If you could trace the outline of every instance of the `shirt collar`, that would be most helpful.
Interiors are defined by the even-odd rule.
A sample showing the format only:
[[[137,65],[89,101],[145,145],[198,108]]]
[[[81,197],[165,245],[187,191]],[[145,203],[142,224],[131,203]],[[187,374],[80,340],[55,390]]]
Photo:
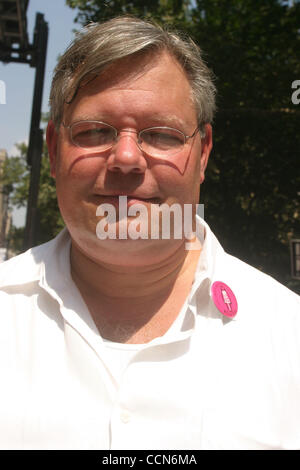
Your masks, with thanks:
[[[55,287],[59,285],[60,293],[64,288],[69,289],[71,277],[70,270],[70,252],[71,240],[67,229],[65,227],[56,238],[44,244],[29,250],[20,256],[15,257],[6,262],[6,269],[0,271],[0,288],[10,286],[15,286],[27,284],[33,282],[39,282],[40,286],[46,289],[51,295],[59,300]],[[218,318],[228,319],[223,316],[214,305],[211,294],[211,287],[214,281],[221,281],[230,285],[230,281],[226,267],[225,257],[228,256],[204,220],[197,215],[196,218],[197,236],[201,243],[202,247],[201,252],[195,274],[194,282],[188,300],[188,305],[194,315],[200,314],[207,315]],[[56,276],[59,271],[60,275]]]
[[[202,247],[198,263],[195,274],[195,277],[190,294],[188,303],[190,308],[194,314],[203,315],[211,318],[222,319],[224,323],[237,319],[237,316],[229,319],[220,312],[213,301],[211,290],[213,283],[217,281],[222,282],[230,286],[231,284],[232,274],[228,264],[229,256],[224,250],[206,222],[197,215],[196,218],[197,223],[196,228],[197,236],[201,243]]]
[[[48,242],[28,250],[24,253],[10,259],[3,264],[3,269],[0,270],[0,288],[14,286],[25,285],[34,282],[39,282],[45,275],[45,271],[54,274],[57,264],[57,259],[61,253],[61,248],[65,248],[66,244],[70,243],[70,238],[67,230],[65,227],[55,238]]]

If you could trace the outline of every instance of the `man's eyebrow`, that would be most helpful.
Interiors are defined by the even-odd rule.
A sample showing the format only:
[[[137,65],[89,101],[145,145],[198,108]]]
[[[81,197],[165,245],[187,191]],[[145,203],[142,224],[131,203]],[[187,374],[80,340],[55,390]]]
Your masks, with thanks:
[[[172,126],[184,128],[185,127],[187,123],[183,120],[177,116],[175,115],[169,114],[171,115],[156,115],[152,116],[151,120],[155,123],[162,125],[167,125],[172,127]]]
[[[141,118],[148,124],[142,128],[161,126],[174,127],[180,129],[186,129],[188,123],[176,115],[170,114],[165,115],[153,114],[155,115],[151,115]],[[91,115],[84,114],[76,116],[73,120],[72,118],[72,123],[80,121],[98,121],[105,122],[113,126],[113,116],[104,114],[102,115]]]
[[[80,121],[100,121],[102,120],[98,117],[89,115],[79,115],[77,116],[71,120],[72,123]]]

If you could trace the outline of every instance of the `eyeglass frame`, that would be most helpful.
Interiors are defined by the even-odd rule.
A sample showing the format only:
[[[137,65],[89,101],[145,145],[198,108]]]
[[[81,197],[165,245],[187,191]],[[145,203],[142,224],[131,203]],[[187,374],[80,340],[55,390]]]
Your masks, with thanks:
[[[201,125],[198,125],[195,130],[190,136],[185,134],[181,130],[174,128],[166,126],[155,126],[147,128],[141,129],[140,131],[136,131],[127,129],[123,129],[119,130],[113,126],[103,121],[91,120],[79,120],[74,122],[68,126],[62,121],[61,123],[63,127],[69,129],[69,136],[71,143],[79,148],[86,149],[97,148],[97,146],[91,147],[83,147],[74,142],[72,134],[72,129],[73,125],[80,123],[98,123],[103,124],[107,126],[116,131],[115,138],[113,144],[104,149],[103,152],[104,152],[112,148],[117,141],[118,135],[119,137],[120,132],[124,131],[133,133],[137,134],[138,139],[137,140],[137,147],[144,153],[148,153],[140,147],[139,143],[140,135],[142,132],[154,129],[169,129],[180,133],[184,137],[183,148],[188,140],[194,137],[200,129]],[[183,150],[180,150],[173,155],[175,155]],[[155,157],[155,155],[148,155]],[[200,137],[203,138],[203,136]]]

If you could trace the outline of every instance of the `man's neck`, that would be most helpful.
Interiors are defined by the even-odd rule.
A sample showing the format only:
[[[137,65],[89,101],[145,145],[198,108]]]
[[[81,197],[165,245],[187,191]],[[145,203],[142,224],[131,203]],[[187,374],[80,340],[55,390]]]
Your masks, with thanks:
[[[145,343],[156,337],[164,334],[175,320],[191,288],[200,252],[200,243],[198,250],[186,251],[183,245],[174,251],[172,255],[153,265],[134,267],[102,264],[87,258],[73,243],[71,251],[71,271],[73,279],[85,301],[102,337],[118,342],[137,343]]]

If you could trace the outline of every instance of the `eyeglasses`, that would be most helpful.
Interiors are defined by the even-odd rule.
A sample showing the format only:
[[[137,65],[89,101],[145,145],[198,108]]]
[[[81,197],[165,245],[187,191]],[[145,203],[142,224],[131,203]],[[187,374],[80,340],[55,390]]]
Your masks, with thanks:
[[[199,127],[196,128],[192,135],[188,136],[179,130],[173,128],[161,126],[163,127],[153,127],[145,129],[138,132],[130,130],[126,130],[126,132],[132,132],[137,134],[137,144],[140,150],[153,157],[170,157],[182,151],[188,140],[194,137],[199,130]],[[118,141],[119,131],[109,124],[99,121],[77,121],[68,126],[62,123],[64,127],[69,129],[70,139],[75,146],[86,149],[94,149],[103,152],[111,148]]]

